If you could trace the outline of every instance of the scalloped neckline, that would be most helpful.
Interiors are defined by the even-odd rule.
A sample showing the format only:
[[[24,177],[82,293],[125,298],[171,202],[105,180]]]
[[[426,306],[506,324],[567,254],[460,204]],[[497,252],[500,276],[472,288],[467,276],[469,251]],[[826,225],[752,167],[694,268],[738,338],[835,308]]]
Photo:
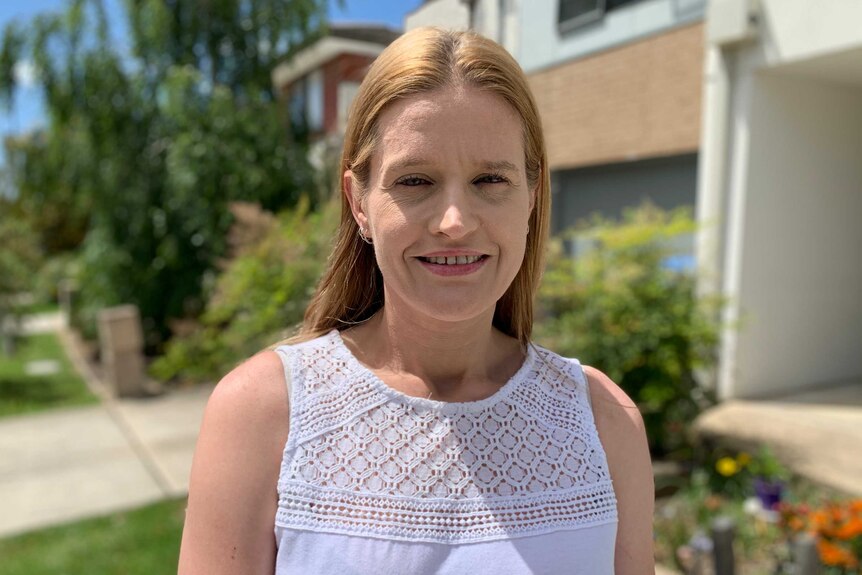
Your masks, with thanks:
[[[488,397],[476,400],[459,402],[452,402],[436,400],[409,395],[386,384],[374,371],[357,359],[342,338],[339,330],[333,329],[329,334],[337,349],[347,360],[354,370],[363,375],[372,386],[388,397],[413,406],[446,412],[467,412],[478,411],[498,403],[511,394],[521,381],[525,379],[526,374],[534,362],[535,352],[532,345],[527,346],[527,353],[519,369],[496,391]]]

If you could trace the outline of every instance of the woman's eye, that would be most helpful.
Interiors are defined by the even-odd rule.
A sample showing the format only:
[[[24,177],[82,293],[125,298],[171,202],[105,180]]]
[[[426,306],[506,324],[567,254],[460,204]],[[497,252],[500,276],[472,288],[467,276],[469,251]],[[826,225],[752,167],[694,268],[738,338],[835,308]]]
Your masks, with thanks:
[[[418,186],[429,183],[428,180],[418,176],[407,176],[396,181],[396,184],[411,187]]]
[[[488,184],[509,183],[509,180],[503,176],[498,174],[487,174],[480,177],[474,180],[474,184]]]

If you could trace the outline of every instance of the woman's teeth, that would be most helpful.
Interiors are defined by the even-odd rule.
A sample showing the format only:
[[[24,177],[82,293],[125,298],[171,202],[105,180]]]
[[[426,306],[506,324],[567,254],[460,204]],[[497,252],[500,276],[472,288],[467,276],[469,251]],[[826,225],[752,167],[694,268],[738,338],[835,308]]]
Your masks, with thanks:
[[[461,265],[473,263],[484,257],[482,256],[452,256],[448,257],[426,257],[420,258],[425,261],[431,263],[443,265]]]

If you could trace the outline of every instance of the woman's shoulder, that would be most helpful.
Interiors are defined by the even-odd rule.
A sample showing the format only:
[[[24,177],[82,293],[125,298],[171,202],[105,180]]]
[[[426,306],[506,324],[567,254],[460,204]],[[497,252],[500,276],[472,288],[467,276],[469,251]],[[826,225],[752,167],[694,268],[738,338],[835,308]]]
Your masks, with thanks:
[[[180,561],[180,573],[216,572],[221,565],[230,564],[245,572],[271,572],[275,552],[272,540],[272,521],[277,505],[276,488],[283,449],[289,432],[288,401],[281,359],[274,351],[264,351],[247,360],[223,377],[209,397],[197,442],[189,483],[189,498]]]
[[[284,374],[284,364],[279,354],[271,350],[265,350],[251,357],[233,369],[219,381],[208,401],[204,417],[215,421],[222,430],[243,435],[254,436],[264,433],[268,435],[277,430],[286,435],[290,412],[287,385]]]
[[[636,405],[626,393],[604,373],[590,366],[584,366],[584,372],[588,381],[595,422],[606,456],[618,503],[619,523],[616,565],[618,572],[632,573],[651,572],[648,568],[652,563],[652,521],[654,506],[654,482],[648,444],[643,419]]]
[[[641,414],[636,404],[620,387],[601,371],[593,367],[585,365],[583,371],[588,383],[590,398],[595,422],[606,451],[619,451],[628,453],[632,450],[648,452],[644,422]],[[634,463],[629,457],[623,457],[623,463]],[[609,458],[615,454],[609,453]]]

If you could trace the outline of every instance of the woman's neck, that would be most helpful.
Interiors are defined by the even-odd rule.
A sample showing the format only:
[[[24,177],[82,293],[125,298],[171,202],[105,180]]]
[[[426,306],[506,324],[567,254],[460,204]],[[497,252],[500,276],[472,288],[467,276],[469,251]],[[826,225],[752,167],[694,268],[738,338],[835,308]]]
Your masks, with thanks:
[[[488,314],[458,322],[445,322],[425,317],[403,317],[395,306],[385,306],[382,310],[365,323],[344,333],[344,339],[358,359],[383,379],[408,394],[427,397],[429,392],[434,399],[449,401],[472,401],[492,394],[516,372],[524,358],[518,341],[501,333],[492,326],[493,308]]]

